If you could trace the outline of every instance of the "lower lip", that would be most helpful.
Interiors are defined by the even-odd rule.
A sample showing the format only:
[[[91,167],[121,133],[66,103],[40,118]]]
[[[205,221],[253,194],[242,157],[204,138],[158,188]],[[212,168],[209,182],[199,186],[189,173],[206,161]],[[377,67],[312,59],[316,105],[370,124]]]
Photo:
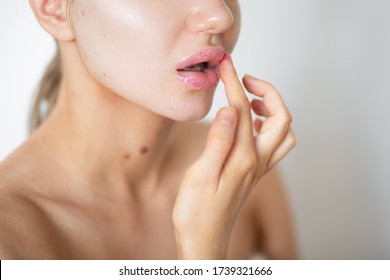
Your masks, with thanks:
[[[220,76],[216,68],[212,68],[210,69],[206,69],[206,70],[202,72],[192,71],[178,71],[178,76],[181,80],[192,88],[198,90],[202,90],[211,89],[216,87],[220,79]]]

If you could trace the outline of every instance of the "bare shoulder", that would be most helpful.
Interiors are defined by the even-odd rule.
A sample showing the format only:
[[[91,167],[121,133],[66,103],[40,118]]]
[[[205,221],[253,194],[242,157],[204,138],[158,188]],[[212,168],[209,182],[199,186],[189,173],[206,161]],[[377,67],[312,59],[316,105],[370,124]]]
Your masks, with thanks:
[[[275,259],[296,259],[298,256],[296,246],[295,234],[293,224],[292,215],[288,198],[285,188],[284,181],[281,172],[276,168],[274,168],[263,177],[250,195],[248,203],[253,211],[258,250],[264,252],[268,258]]]
[[[44,233],[46,221],[42,211],[29,199],[29,190],[20,180],[4,172],[4,168],[0,165],[0,259],[23,259],[40,258],[40,251],[46,247],[42,244],[46,238]]]
[[[266,174],[262,177],[253,190],[251,197],[252,199],[257,201],[261,200],[262,204],[269,203],[274,204],[275,200],[285,198],[285,191],[284,180],[281,171],[276,167],[271,170]],[[260,207],[260,203],[256,203],[256,206]]]

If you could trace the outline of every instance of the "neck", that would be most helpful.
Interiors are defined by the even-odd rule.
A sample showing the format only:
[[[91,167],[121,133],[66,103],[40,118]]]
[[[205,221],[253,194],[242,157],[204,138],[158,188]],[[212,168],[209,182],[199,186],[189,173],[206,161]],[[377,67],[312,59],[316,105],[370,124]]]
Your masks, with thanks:
[[[80,79],[80,75],[84,75],[82,66],[78,68],[73,66],[72,71],[63,71],[70,74],[63,76],[60,93],[55,109],[40,130],[45,147],[59,160],[63,168],[70,170],[72,177],[86,178],[92,183],[107,186],[126,186],[127,191],[130,188],[141,188],[147,186],[158,186],[159,179],[164,167],[169,159],[173,145],[173,134],[174,122],[125,100],[90,78],[86,79]]]

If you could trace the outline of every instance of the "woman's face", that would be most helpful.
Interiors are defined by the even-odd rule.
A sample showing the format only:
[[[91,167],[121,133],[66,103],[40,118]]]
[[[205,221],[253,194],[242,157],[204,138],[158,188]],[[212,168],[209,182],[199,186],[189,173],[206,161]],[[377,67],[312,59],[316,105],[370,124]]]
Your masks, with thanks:
[[[211,106],[213,95],[218,78],[218,64],[222,59],[225,52],[231,52],[236,42],[239,30],[239,8],[237,0],[112,0],[108,1],[74,0],[71,9],[71,20],[80,54],[88,70],[96,80],[123,98],[158,114],[178,121],[198,120],[207,114]]]

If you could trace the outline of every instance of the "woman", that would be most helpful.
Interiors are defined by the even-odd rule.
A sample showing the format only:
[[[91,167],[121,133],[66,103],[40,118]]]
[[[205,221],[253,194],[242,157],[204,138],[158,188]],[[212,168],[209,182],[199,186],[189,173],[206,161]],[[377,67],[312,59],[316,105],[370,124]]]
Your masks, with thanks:
[[[265,174],[293,148],[295,141],[290,125],[291,117],[281,98],[272,85],[249,76],[244,77],[243,84],[247,90],[258,97],[250,106],[229,55],[235,45],[239,30],[239,7],[237,1],[207,0],[170,1],[138,0],[94,1],[89,0],[30,0],[30,5],[41,26],[57,40],[59,52],[44,78],[35,108],[34,124],[38,126],[29,139],[0,165],[0,258],[5,259],[167,259],[238,259],[249,258],[256,252],[262,251],[268,258],[295,258],[296,254],[289,215],[281,184],[275,171]],[[209,111],[220,74],[225,87],[230,106],[220,110],[211,126],[192,122],[201,119]],[[47,99],[50,113],[44,120],[40,119]],[[250,108],[258,115],[267,119],[252,122]]]

